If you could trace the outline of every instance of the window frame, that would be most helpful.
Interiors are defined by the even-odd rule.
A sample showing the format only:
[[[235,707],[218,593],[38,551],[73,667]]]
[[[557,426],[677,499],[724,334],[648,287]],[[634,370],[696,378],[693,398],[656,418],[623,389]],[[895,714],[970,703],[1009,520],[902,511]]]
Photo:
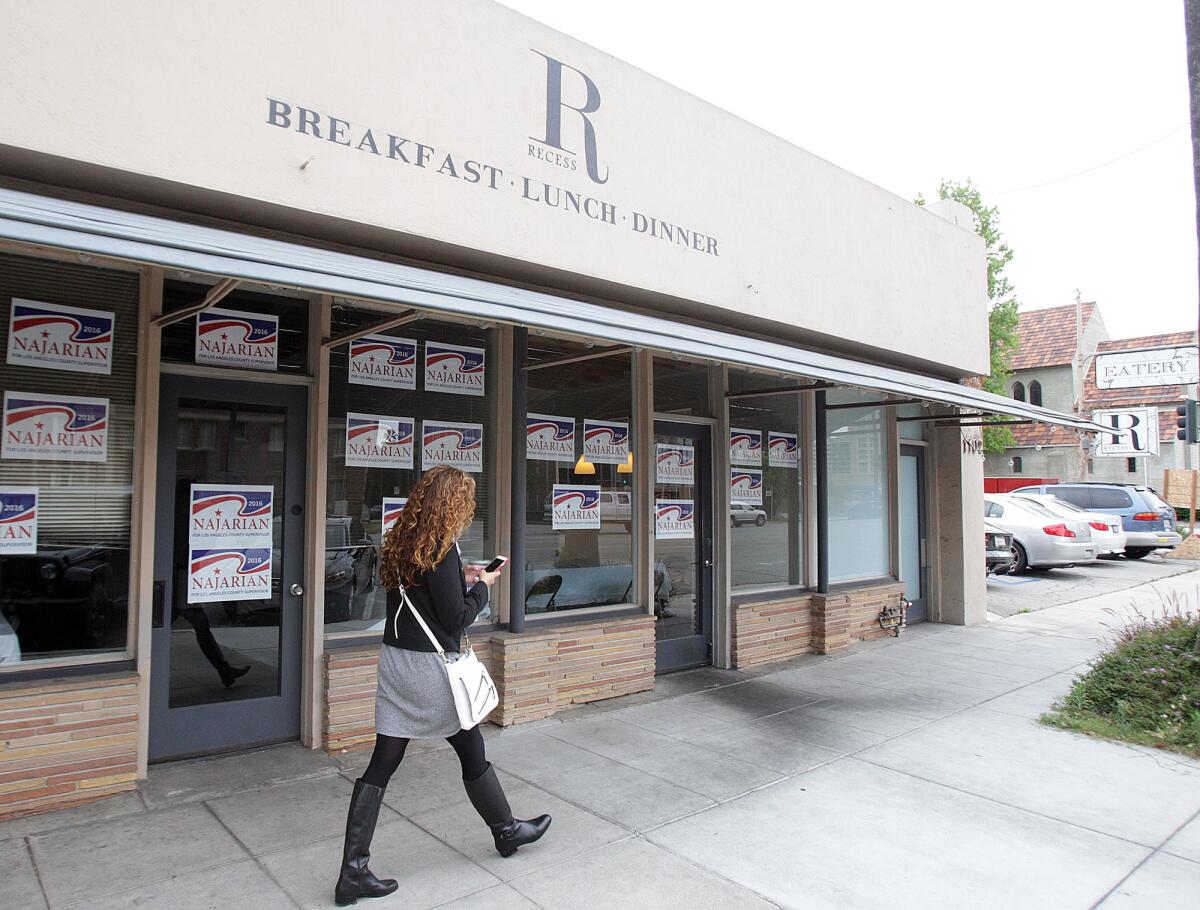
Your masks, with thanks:
[[[153,523],[154,493],[145,489],[146,474],[155,470],[156,452],[141,444],[135,447],[131,472],[130,536],[128,576],[129,586],[125,643],[123,648],[84,654],[73,654],[0,665],[0,684],[47,678],[57,675],[74,676],[123,670],[134,671],[149,663],[149,641],[143,643],[140,636],[143,613],[148,618],[152,611],[147,601],[153,598]],[[161,270],[145,264],[0,239],[0,253],[32,259],[125,273],[136,276],[138,283],[137,337],[134,348],[137,361],[135,369],[133,437],[136,441],[157,430],[158,351],[156,334],[152,334],[152,319],[161,309]]]
[[[632,583],[627,600],[617,603],[598,604],[533,613],[525,613],[523,597],[520,605],[522,624],[564,623],[576,618],[581,622],[595,616],[615,613],[646,612],[653,607],[641,604],[642,577],[639,538],[640,527],[645,521],[644,510],[640,507],[643,495],[639,490],[639,469],[635,467],[628,489],[614,489],[607,492],[618,502],[621,494],[628,496],[630,508],[630,543]],[[622,346],[614,346],[609,352],[600,347],[584,356],[591,360],[613,357],[628,357],[630,366],[630,408],[627,420],[630,434],[630,451],[634,459],[635,466],[645,462],[646,441],[639,425],[639,398],[647,389],[639,389],[639,383],[645,384],[652,395],[653,383],[652,372],[646,375],[639,364],[645,352]],[[513,432],[510,464],[515,465],[518,459],[517,446],[523,446],[527,414],[532,413],[547,413],[545,406],[529,406],[526,384],[524,413],[517,413],[514,407],[510,409]],[[522,552],[528,544],[526,514],[528,499],[518,509],[512,495],[512,484],[507,484],[507,498],[510,505],[512,533],[522,535]],[[596,347],[594,341],[565,333],[537,330],[536,337],[582,345],[586,348]],[[515,596],[510,598],[510,613],[505,614],[505,628],[509,625],[508,618],[517,607]],[[527,472],[528,464],[523,451],[519,455],[522,470]],[[518,368],[514,355],[510,361],[509,376]],[[528,381],[528,356],[525,363],[519,366]],[[578,433],[584,417],[576,417]],[[514,587],[518,577],[514,568]]]
[[[322,427],[324,433],[310,433],[310,455],[321,467],[320,476],[312,475],[313,496],[319,496],[319,512],[315,499],[309,514],[321,516],[306,528],[312,550],[308,556],[309,590],[316,592],[313,601],[313,637],[324,645],[306,652],[317,657],[325,650],[373,646],[382,642],[383,630],[327,630],[325,620],[323,523],[328,504],[328,449],[330,370],[330,350],[350,343],[331,337],[331,321],[333,306],[346,306],[373,313],[381,323],[412,313],[420,314],[417,320],[470,326],[496,332],[489,356],[494,359],[492,384],[485,397],[495,397],[494,428],[485,428],[485,458],[495,461],[494,526],[491,531],[497,553],[511,551],[510,488],[509,476],[512,445],[512,326],[418,307],[408,307],[369,298],[345,298],[322,295],[319,301],[320,314],[310,315],[310,362],[315,382],[310,394],[309,425]],[[507,583],[492,586],[493,616],[487,621],[473,624],[468,631],[480,635],[508,629],[510,600]],[[378,331],[403,334],[404,327],[387,327]],[[414,452],[414,465],[420,461]],[[418,424],[423,417],[415,413]]]
[[[800,567],[799,582],[773,585],[736,588],[732,582],[732,540],[727,521],[722,522],[714,539],[725,544],[718,549],[724,556],[718,563],[724,566],[723,583],[717,590],[724,590],[726,602],[732,606],[750,605],[780,598],[814,593],[817,588],[817,542],[815,485],[816,469],[815,434],[815,394],[809,389],[782,389],[774,392],[767,387],[760,390],[743,390],[757,397],[795,396],[799,399],[798,440],[802,450],[798,471],[799,499]],[[732,391],[730,380],[734,370],[725,364],[723,371],[724,380],[717,389],[725,401],[719,412],[714,441],[714,478],[727,475],[729,469],[728,436],[731,424],[730,405],[741,393]],[[727,483],[717,481],[714,514],[728,516],[731,500]],[[739,372],[780,379],[790,383],[803,381],[799,377],[737,367]]]

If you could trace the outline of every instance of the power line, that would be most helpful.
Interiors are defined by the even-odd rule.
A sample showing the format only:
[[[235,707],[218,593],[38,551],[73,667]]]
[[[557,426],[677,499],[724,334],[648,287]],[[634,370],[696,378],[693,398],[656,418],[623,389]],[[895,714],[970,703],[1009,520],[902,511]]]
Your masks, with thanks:
[[[1121,161],[1148,149],[1174,136],[1189,125],[1189,121],[1184,121],[1168,132],[1149,142],[1126,152],[1114,158],[1101,162],[1082,170],[1039,183],[988,193],[990,197],[1038,189],[1082,176]]]

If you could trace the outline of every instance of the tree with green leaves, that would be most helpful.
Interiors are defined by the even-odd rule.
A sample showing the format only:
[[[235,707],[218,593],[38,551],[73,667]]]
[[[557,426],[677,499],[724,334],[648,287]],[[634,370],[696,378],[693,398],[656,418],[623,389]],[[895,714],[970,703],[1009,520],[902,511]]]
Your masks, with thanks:
[[[999,211],[996,206],[986,206],[979,191],[971,179],[959,182],[943,179],[938,186],[938,199],[951,199],[972,209],[975,232],[985,241],[989,313],[990,373],[982,382],[982,389],[1001,395],[1005,394],[1012,374],[1011,361],[1019,345],[1018,326],[1018,303],[1011,282],[1004,273],[1014,254],[999,229]],[[1010,427],[998,425],[984,428],[983,440],[986,453],[1001,453],[1016,443]],[[925,200],[918,196],[916,203],[924,206]]]

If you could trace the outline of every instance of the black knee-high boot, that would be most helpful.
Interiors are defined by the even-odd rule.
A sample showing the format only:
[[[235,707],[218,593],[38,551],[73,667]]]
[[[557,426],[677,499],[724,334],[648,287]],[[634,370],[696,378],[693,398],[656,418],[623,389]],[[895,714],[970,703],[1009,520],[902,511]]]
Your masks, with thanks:
[[[355,783],[347,819],[342,868],[335,888],[335,899],[338,906],[352,905],[360,898],[373,898],[386,896],[397,890],[399,884],[393,879],[379,879],[368,868],[371,844],[385,790],[359,779]]]
[[[515,853],[519,847],[535,842],[542,837],[550,825],[551,816],[544,814],[530,820],[515,819],[493,767],[489,764],[487,771],[476,779],[464,782],[465,789],[475,809],[492,831],[496,848],[501,856],[508,857]]]

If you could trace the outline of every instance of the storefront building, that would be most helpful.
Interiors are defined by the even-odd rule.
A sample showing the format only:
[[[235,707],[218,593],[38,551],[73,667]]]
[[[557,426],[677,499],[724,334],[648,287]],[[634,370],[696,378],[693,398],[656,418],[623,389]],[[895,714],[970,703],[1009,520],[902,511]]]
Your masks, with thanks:
[[[449,462],[475,474],[479,508],[460,546],[470,560],[510,554],[507,582],[470,634],[502,690],[497,724],[547,718],[566,706],[654,688],[656,674],[691,666],[750,667],[808,652],[835,653],[882,632],[880,614],[910,600],[909,621],[983,621],[981,415],[998,413],[1086,429],[1088,423],[958,383],[989,368],[983,248],[953,207],[925,211],[614,59],[490,2],[305,8],[272,2],[182,8],[134,2],[136,28],[118,27],[102,7],[22,8],[0,38],[6,91],[0,99],[0,310],[4,431],[0,468],[0,816],[40,811],[133,788],[152,762],[290,740],[333,750],[369,743],[385,595],[377,580],[379,542],[423,468]]]

